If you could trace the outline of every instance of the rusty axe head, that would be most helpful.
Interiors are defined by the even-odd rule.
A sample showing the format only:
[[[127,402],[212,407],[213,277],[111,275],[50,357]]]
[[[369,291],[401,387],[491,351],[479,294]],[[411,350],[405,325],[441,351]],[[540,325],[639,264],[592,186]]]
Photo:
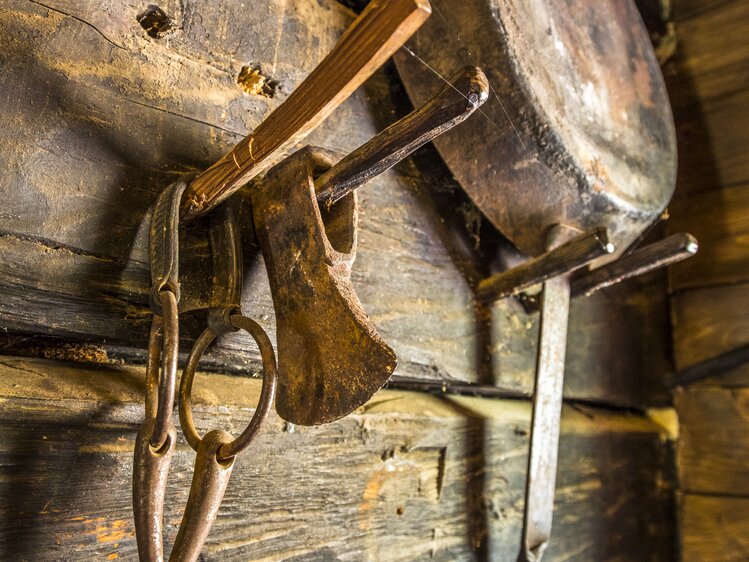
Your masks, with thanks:
[[[313,177],[329,169],[334,163],[332,155],[320,149],[306,147],[288,158],[271,170],[253,194],[253,211],[256,231],[266,264],[276,312],[279,382],[276,407],[281,417],[293,423],[311,425],[329,422],[344,416],[365,402],[386,383],[396,366],[396,355],[377,333],[367,316],[350,282],[351,266],[355,257],[357,238],[357,205],[355,192],[351,192],[329,208],[318,206]]]
[[[344,416],[363,404],[386,383],[396,366],[396,355],[379,336],[363,309],[350,282],[351,266],[355,258],[357,215],[355,189],[407,156],[420,146],[465,120],[488,98],[488,84],[482,70],[467,66],[422,106],[384,130],[334,165],[334,155],[321,149],[306,147],[274,167],[252,193],[253,212],[257,236],[266,262],[276,313],[279,366],[277,409],[282,417],[294,423],[310,425],[328,422]]]

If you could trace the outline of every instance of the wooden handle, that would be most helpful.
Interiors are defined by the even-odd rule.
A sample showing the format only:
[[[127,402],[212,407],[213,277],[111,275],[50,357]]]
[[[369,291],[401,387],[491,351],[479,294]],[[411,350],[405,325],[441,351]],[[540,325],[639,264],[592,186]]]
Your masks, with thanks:
[[[315,180],[318,202],[332,204],[373,177],[385,171],[431,140],[462,122],[488,99],[489,86],[487,78],[480,68],[473,66],[466,66],[422,106],[379,133],[367,142],[345,157],[332,168]]]
[[[183,196],[181,214],[183,220],[191,220],[206,212],[228,197],[253,177],[270,168],[292,147],[323,121],[390,57],[423,23],[432,12],[428,0],[373,0],[346,31],[329,54],[292,93],[287,100],[278,107],[247,137],[240,142],[233,150],[191,182]]]

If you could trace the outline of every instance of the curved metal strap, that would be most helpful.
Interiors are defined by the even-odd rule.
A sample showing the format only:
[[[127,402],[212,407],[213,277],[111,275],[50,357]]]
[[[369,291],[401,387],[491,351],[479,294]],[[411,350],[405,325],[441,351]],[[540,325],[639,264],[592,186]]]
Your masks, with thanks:
[[[193,562],[197,560],[219,510],[234,464],[234,457],[226,461],[219,460],[218,450],[232,440],[232,436],[220,430],[215,430],[210,432],[202,439],[198,448],[191,487],[185,511],[169,560],[173,562]]]
[[[153,207],[149,230],[149,255],[152,286],[150,296],[150,305],[155,314],[161,314],[161,304],[158,294],[165,289],[172,291],[179,302],[180,292],[178,275],[179,265],[179,208],[182,195],[188,184],[186,180],[182,179],[173,183],[160,194]]]
[[[133,508],[139,556],[141,561],[158,562],[163,561],[162,528],[164,498],[168,472],[176,440],[176,430],[171,420],[176,382],[178,329],[176,296],[170,291],[164,291],[159,294],[164,310],[164,316],[154,316],[149,340],[148,359],[146,370],[146,418],[136,437],[133,470]]]
[[[236,212],[232,201],[227,201],[210,214],[210,240],[212,260],[212,282],[210,307],[208,317],[208,324],[218,336],[238,329],[231,324],[231,315],[242,312],[240,305],[241,299],[243,266],[242,262],[241,239],[236,220]]]
[[[176,431],[172,424],[163,447],[157,450],[150,445],[150,438],[154,430],[154,421],[150,420],[143,424],[136,438],[133,469],[133,508],[139,559],[144,562],[161,562],[163,558],[162,524],[165,492],[169,468],[176,441]]]

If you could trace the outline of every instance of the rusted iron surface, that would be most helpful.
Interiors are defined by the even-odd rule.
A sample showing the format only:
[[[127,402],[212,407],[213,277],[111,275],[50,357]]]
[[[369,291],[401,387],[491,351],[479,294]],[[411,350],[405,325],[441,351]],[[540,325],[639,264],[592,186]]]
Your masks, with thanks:
[[[164,502],[169,469],[176,442],[176,431],[173,425],[169,428],[167,439],[160,449],[154,449],[149,443],[154,427],[154,420],[147,420],[142,426],[136,436],[134,454],[132,500],[139,559],[147,562],[155,561],[159,562],[163,560],[163,524]]]
[[[206,434],[199,443],[194,472],[187,504],[169,560],[173,562],[193,562],[197,560],[216,517],[232,473],[235,457],[221,461],[218,457],[219,449],[233,440],[231,435],[221,430],[213,430]]]
[[[518,266],[490,277],[481,281],[477,288],[477,296],[484,301],[489,302],[517,294],[523,290],[552,278],[570,273],[586,265],[595,259],[613,252],[615,247],[609,242],[606,229],[600,228],[576,237],[569,241],[538,257],[525,262]]]
[[[179,201],[187,183],[178,181],[166,188],[158,198],[150,215],[149,230],[149,250],[152,284],[150,296],[153,316],[149,339],[145,387],[145,420],[136,437],[133,462],[133,510],[139,557],[142,561],[157,562],[163,561],[163,543],[162,534],[164,503],[168,473],[176,441],[176,433],[172,419],[176,385],[179,335],[178,303],[179,299],[178,267],[179,263],[178,222]]]
[[[396,366],[396,357],[392,350],[380,337],[365,312],[350,282],[351,267],[356,255],[357,231],[356,195],[352,192],[324,212],[317,204],[313,178],[333,166],[333,156],[325,151],[308,147],[297,152],[270,171],[261,185],[253,191],[253,212],[256,231],[266,264],[276,313],[279,380],[277,411],[285,420],[304,425],[314,425],[338,419],[364,403],[386,383]]]
[[[253,320],[240,314],[233,314],[230,319],[231,326],[236,330],[243,329],[254,339],[260,350],[263,362],[263,383],[261,395],[252,419],[244,431],[235,439],[231,440],[218,450],[219,460],[226,460],[235,456],[247,448],[256,436],[273,407],[277,384],[277,369],[273,347],[265,331]],[[202,440],[193,421],[191,396],[194,378],[199,362],[205,351],[218,334],[212,328],[207,328],[193,345],[180,382],[179,396],[180,406],[180,422],[185,439],[194,450],[198,451]]]
[[[433,4],[440,17],[434,17],[421,28],[417,41],[410,42],[410,49],[439,73],[450,75],[458,64],[481,64],[499,99],[491,99],[482,110],[488,118],[473,119],[471,123],[434,141],[448,166],[487,218],[526,254],[542,254],[548,226],[559,223],[586,230],[601,226],[608,228],[612,241],[621,252],[660,214],[672,195],[675,177],[676,150],[672,115],[659,67],[639,15],[631,0],[602,0],[596,3],[582,0],[469,0],[448,4],[441,0]],[[419,104],[440,79],[417,58],[401,52],[396,61],[412,102]]]

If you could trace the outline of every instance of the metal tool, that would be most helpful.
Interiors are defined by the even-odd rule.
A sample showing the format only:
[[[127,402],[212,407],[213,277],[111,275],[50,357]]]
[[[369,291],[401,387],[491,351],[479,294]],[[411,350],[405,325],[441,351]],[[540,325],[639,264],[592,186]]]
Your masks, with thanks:
[[[268,273],[275,307],[279,364],[279,393],[276,405],[279,415],[288,421],[303,425],[326,423],[341,418],[362,405],[387,382],[396,366],[395,354],[380,337],[365,313],[350,281],[351,266],[355,258],[357,239],[357,210],[355,189],[376,175],[386,170],[427,142],[464,120],[487,99],[488,85],[482,71],[475,67],[467,67],[422,106],[386,129],[334,165],[335,157],[322,149],[308,147],[297,152],[273,168],[251,192],[255,228]]]
[[[525,264],[479,283],[477,297],[487,302],[522,292],[528,287],[543,281],[539,351],[537,363],[521,560],[539,560],[550,538],[569,299],[573,292],[587,294],[622,279],[692,254],[697,247],[684,251],[684,234],[673,249],[671,241],[616,260],[663,213],[675,186],[676,147],[673,120],[658,63],[636,7],[631,0],[603,0],[593,5],[581,0],[469,0],[452,4],[420,30],[417,54],[407,50],[395,59],[412,102],[419,103],[431,86],[461,58],[480,61],[492,83],[496,99],[484,106],[485,119],[473,119],[471,124],[434,142],[451,171],[486,217],[522,251],[533,258]],[[584,251],[565,255],[571,246],[586,249],[585,235],[559,247],[561,231],[584,233],[601,227],[616,249],[592,259]],[[586,263],[595,268],[571,281],[571,272]]]
[[[481,299],[488,302],[518,294],[530,286],[542,282],[539,344],[537,358],[532,411],[528,467],[526,481],[522,539],[519,560],[525,562],[538,562],[549,543],[551,536],[561,410],[563,395],[564,369],[570,298],[577,295],[586,295],[624,280],[677,262],[696,254],[698,242],[689,234],[678,234],[640,249],[615,261],[586,272],[572,280],[573,273],[589,263],[614,252],[613,245],[609,243],[606,231],[601,229],[572,238],[571,230],[558,225],[549,231],[549,252],[515,268],[488,278],[480,283],[477,292]]]
[[[348,279],[356,245],[356,187],[385,170],[440,133],[461,122],[487,99],[488,86],[481,70],[469,66],[426,104],[391,126],[333,166],[334,156],[320,149],[305,148],[272,169],[253,198],[256,231],[266,258],[277,314],[279,348],[284,368],[278,410],[293,423],[321,423],[342,417],[363,403],[386,382],[395,367],[395,355],[377,334],[363,310]],[[215,515],[232,468],[229,460],[250,443],[273,401],[276,387],[276,365],[270,340],[256,323],[238,314],[241,291],[241,254],[234,219],[226,215],[232,211],[226,205],[212,215],[211,242],[214,269],[208,329],[196,340],[180,385],[180,420],[188,442],[199,452],[187,511],[171,557],[176,560],[193,559],[198,555]],[[163,192],[154,207],[150,231],[153,286],[151,300],[155,315],[148,372],[147,419],[135,450],[134,501],[140,557],[146,560],[162,560],[161,529],[164,491],[174,437],[173,426],[168,439],[152,438],[154,419],[158,428],[169,421],[174,394],[178,319],[176,305],[179,296],[178,209],[187,181],[180,181]],[[192,423],[190,391],[197,363],[208,345],[218,335],[241,328],[247,330],[257,341],[264,363],[264,389],[253,423],[236,441],[221,432],[211,432],[201,440]],[[154,403],[162,313],[168,315],[168,367],[159,384],[159,409]]]
[[[188,502],[170,558],[174,562],[187,562],[197,560],[217,513],[232,469],[235,456],[248,447],[256,436],[273,405],[277,383],[277,373],[274,350],[268,336],[257,323],[241,314],[242,263],[239,236],[232,207],[224,205],[211,215],[211,241],[214,280],[208,317],[208,326],[193,346],[180,383],[180,422],[187,441],[198,453]],[[179,202],[187,183],[180,180],[165,190],[157,201],[152,213],[150,233],[150,253],[152,265],[152,301],[159,304],[152,326],[146,382],[146,420],[137,436],[134,460],[133,495],[136,533],[140,559],[149,562],[163,561],[162,524],[164,497],[170,460],[176,439],[171,417],[175,394],[178,333],[177,299],[179,294],[178,255]],[[243,433],[234,440],[226,431],[214,430],[201,439],[193,423],[191,403],[191,389],[198,363],[208,345],[219,335],[240,329],[247,331],[258,344],[263,364],[263,384],[260,399],[253,418]],[[161,378],[158,364],[163,347]]]
[[[176,432],[171,420],[175,394],[178,348],[178,303],[180,294],[178,268],[178,212],[180,200],[187,184],[183,181],[178,181],[162,192],[153,208],[149,231],[149,253],[151,265],[152,289],[150,295],[151,307],[154,313],[149,341],[146,374],[145,420],[136,437],[133,471],[133,507],[139,555],[141,560],[158,561],[163,559],[162,527],[164,496],[168,472],[176,441]]]
[[[197,453],[193,477],[187,504],[170,557],[172,562],[192,562],[197,560],[217,514],[233,469],[235,457],[247,448],[257,436],[273,405],[277,386],[277,370],[273,347],[265,331],[254,320],[242,315],[239,302],[241,293],[242,267],[239,237],[231,208],[225,205],[212,214],[211,241],[215,279],[212,306],[208,314],[208,326],[195,342],[182,375],[179,392],[180,422],[186,441]],[[193,422],[191,393],[194,378],[200,359],[209,345],[218,335],[243,329],[255,340],[260,352],[263,366],[263,382],[260,398],[254,414],[246,429],[236,438],[221,430],[212,430],[201,438]]]

